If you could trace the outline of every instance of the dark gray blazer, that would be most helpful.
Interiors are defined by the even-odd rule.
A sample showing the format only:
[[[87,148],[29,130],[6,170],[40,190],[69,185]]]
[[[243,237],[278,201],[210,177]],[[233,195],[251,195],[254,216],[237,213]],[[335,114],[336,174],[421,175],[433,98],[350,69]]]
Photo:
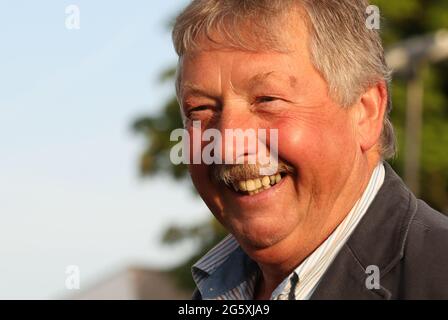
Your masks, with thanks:
[[[448,218],[430,207],[425,203],[415,197],[389,165],[384,163],[386,171],[385,180],[377,195],[359,224],[347,242],[343,247],[325,274],[311,299],[448,299]],[[368,265],[378,265],[380,272],[380,289],[368,290],[365,284],[367,276],[366,269]]]
[[[387,163],[384,163],[385,169],[385,180],[377,195],[357,227],[323,276],[311,299],[448,299],[448,218],[430,207],[411,193],[400,178]],[[367,267],[371,265],[377,266],[379,270],[380,289],[367,289],[366,280],[371,274],[366,273]],[[192,299],[201,299],[200,293],[196,290]]]

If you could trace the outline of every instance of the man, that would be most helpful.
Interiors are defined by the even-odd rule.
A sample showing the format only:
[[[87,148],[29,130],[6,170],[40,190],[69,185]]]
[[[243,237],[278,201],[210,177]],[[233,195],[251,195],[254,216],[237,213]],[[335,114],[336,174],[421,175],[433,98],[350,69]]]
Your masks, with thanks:
[[[278,154],[278,171],[268,177],[260,174],[260,163],[250,164],[246,161],[255,152],[246,147],[241,153],[225,150],[235,142],[222,143],[223,153],[244,161],[240,164],[190,164],[189,168],[194,185],[218,220],[231,234],[192,267],[193,276],[197,286],[194,299],[381,299],[448,298],[448,219],[415,198],[384,160],[393,156],[395,151],[395,137],[388,117],[391,107],[388,90],[389,74],[378,32],[366,26],[366,0],[194,0],[177,19],[173,33],[174,44],[179,57],[177,91],[186,130],[191,133],[212,128],[224,133],[227,129],[257,129],[278,130],[278,150],[271,150],[271,141],[267,138],[264,148]],[[193,126],[200,120],[201,127]]]

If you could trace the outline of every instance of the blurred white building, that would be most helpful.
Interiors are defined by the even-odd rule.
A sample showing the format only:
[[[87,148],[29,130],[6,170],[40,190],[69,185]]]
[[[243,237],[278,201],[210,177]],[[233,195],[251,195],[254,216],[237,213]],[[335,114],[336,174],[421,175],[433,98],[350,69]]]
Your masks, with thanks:
[[[191,298],[192,292],[185,291],[178,288],[171,277],[166,272],[136,267],[130,267],[123,271],[109,277],[93,285],[89,288],[80,291],[75,294],[66,297],[66,299],[81,300],[179,300]]]

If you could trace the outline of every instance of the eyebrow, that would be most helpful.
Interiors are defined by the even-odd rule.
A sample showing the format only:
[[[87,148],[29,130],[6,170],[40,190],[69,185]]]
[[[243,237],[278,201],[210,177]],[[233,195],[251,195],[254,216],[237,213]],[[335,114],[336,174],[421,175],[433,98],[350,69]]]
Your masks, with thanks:
[[[214,99],[216,98],[214,97],[208,93],[205,89],[200,86],[197,85],[189,82],[186,82],[186,83],[182,85],[182,91],[181,89],[182,95],[182,96],[187,95],[199,97],[197,96],[203,96]]]
[[[266,81],[266,79],[274,77],[278,78],[278,76],[277,76],[279,73],[275,71],[270,71],[272,72],[268,72],[255,75],[249,79],[249,87],[252,88],[258,84],[262,83],[262,82]],[[297,79],[295,76],[290,75],[288,78],[291,88],[295,87],[297,83]]]
[[[276,72],[275,71],[272,71],[268,72],[257,74],[251,77],[249,81],[251,83],[264,81],[267,78],[271,76],[276,74]]]

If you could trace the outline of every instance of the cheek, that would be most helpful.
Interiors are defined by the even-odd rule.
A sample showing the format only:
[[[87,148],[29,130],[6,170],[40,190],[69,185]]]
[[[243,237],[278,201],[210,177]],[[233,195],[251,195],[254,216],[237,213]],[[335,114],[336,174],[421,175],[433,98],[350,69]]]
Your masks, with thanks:
[[[202,165],[189,165],[188,167],[191,177],[193,183],[196,189],[203,200],[208,207],[214,214],[218,214],[217,218],[220,219],[219,216],[223,209],[223,204],[221,200],[219,191],[217,188],[217,186],[212,183],[209,177],[208,168],[206,165],[200,164]]]
[[[335,118],[336,116],[331,117],[323,116],[314,122],[311,118],[304,121],[297,119],[294,120],[290,119],[278,124],[279,129],[279,156],[283,158],[298,168],[309,168],[316,167],[319,171],[328,166],[334,166],[341,162],[342,159],[352,156],[355,147],[353,135],[353,131],[347,119],[343,118]]]
[[[207,166],[202,164],[198,165],[190,164],[188,167],[191,177],[193,183],[200,195],[209,198],[214,194],[214,189],[209,178],[208,173]]]

